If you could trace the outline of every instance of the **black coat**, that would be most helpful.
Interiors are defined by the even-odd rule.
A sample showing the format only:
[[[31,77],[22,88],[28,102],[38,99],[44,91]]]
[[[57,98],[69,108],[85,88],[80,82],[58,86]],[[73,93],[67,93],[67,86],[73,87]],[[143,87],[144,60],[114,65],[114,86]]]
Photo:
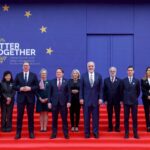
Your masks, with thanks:
[[[14,89],[13,90],[14,83],[8,82],[1,82],[1,90],[2,100],[5,101],[6,101],[6,98],[9,97],[13,100],[14,100],[15,93],[16,93]]]
[[[144,78],[145,79],[141,79],[141,86],[142,94],[142,98],[143,100],[147,100],[148,98],[149,95],[150,97],[150,85],[148,81],[148,79]]]
[[[123,94],[123,98],[124,104],[132,105],[137,104],[138,104],[138,98],[140,94],[140,83],[138,79],[134,78],[132,79],[132,83],[129,83],[128,77],[124,79],[123,80],[123,89],[122,87]]]
[[[55,79],[51,80],[50,85],[50,93],[49,102],[53,104],[51,105],[57,106],[59,102],[61,106],[66,105],[67,102],[70,102],[68,94],[68,82],[67,80],[63,78],[62,80],[62,84],[60,90],[58,89],[57,84],[57,79]]]
[[[17,101],[17,102],[21,103],[26,100],[30,103],[34,102],[35,100],[35,93],[39,86],[38,84],[38,80],[36,74],[35,74],[31,72],[29,72],[29,76],[27,84],[24,79],[23,72],[22,72],[18,74],[17,74],[15,79],[14,88],[17,92],[18,90]],[[31,91],[27,92],[20,91],[20,88],[24,86],[28,86],[31,87]]]
[[[103,93],[103,99],[105,103],[105,100],[108,104],[115,103],[113,104],[118,104],[119,102],[119,105],[121,100],[122,102],[122,84],[121,79],[120,79],[116,77],[115,81],[112,83],[110,79],[110,77],[109,77],[104,80]]]

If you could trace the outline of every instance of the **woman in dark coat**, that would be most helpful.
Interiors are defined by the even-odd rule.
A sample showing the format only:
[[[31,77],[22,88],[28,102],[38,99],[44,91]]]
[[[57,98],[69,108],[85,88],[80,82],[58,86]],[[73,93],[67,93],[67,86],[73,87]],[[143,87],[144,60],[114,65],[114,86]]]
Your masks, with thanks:
[[[142,79],[141,80],[142,97],[142,99],[144,107],[146,122],[147,132],[150,132],[150,66],[146,68],[146,74],[144,78]]]
[[[41,80],[39,82],[39,88],[36,95],[37,95],[36,111],[36,112],[40,113],[40,125],[41,129],[40,130],[41,132],[45,132],[47,131],[48,115],[48,111],[49,111],[47,103],[48,103],[49,94],[50,90],[50,83],[48,79],[47,81],[47,71],[46,69],[42,69],[40,72]]]
[[[3,78],[1,84],[1,95],[2,93],[1,102],[1,121],[2,131],[4,132],[8,132],[12,130],[12,118],[14,103],[15,90],[13,88],[13,77],[11,72],[9,71],[5,71],[3,75]]]
[[[68,84],[69,88],[69,96],[71,100],[70,114],[71,126],[71,131],[73,132],[75,132],[73,131],[78,132],[79,121],[80,117],[80,106],[79,99],[80,83],[80,74],[79,70],[75,69],[72,72],[71,77],[72,75],[72,79],[70,79]]]

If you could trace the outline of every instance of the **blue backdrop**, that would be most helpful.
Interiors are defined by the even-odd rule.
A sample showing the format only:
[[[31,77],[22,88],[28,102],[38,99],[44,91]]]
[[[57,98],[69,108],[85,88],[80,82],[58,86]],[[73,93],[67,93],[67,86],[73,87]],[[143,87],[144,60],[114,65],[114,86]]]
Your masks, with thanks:
[[[52,1],[33,0],[32,2],[25,0],[7,1],[1,0],[0,3],[0,56],[0,77],[5,70],[11,70],[14,75],[18,72],[22,70],[22,62],[28,59],[31,63],[31,70],[39,74],[40,69],[44,67],[44,68],[48,69],[50,79],[55,76],[55,71],[57,67],[64,67],[65,75],[69,79],[72,69],[76,68],[83,72],[86,70],[86,63],[88,60],[92,60],[96,62],[96,70],[101,73],[104,79],[108,74],[108,69],[111,65],[115,65],[118,69],[118,76],[122,78],[126,76],[126,69],[128,65],[134,65],[135,69],[135,74],[138,78],[142,78],[145,72],[145,68],[149,65],[150,47],[150,3],[142,0],[128,0],[124,1],[118,0],[100,0],[99,2],[89,1]]]

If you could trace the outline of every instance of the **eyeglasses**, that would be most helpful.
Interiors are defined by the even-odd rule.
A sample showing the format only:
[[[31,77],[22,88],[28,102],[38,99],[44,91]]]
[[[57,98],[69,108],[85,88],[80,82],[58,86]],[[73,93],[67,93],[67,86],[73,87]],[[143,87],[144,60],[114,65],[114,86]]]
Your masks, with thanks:
[[[117,72],[115,71],[109,71],[112,72]]]

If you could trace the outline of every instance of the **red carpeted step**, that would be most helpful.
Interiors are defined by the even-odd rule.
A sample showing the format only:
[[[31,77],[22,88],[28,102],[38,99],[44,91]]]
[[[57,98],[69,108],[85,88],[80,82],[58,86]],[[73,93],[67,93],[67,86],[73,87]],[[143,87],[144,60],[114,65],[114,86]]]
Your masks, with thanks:
[[[138,126],[140,138],[139,140],[133,138],[132,124],[132,120],[130,118],[130,138],[126,140],[122,137],[124,137],[124,121],[123,108],[122,106],[121,113],[121,132],[107,132],[108,121],[107,118],[107,113],[106,106],[101,106],[100,109],[100,127],[99,125],[100,133],[100,138],[98,139],[94,139],[92,134],[90,139],[85,139],[84,136],[84,127],[83,122],[84,124],[83,115],[83,111],[81,108],[81,114],[79,132],[75,133],[71,132],[69,132],[70,136],[69,140],[64,139],[63,133],[62,130],[62,122],[60,117],[59,116],[58,125],[58,133],[57,138],[52,140],[50,139],[52,118],[51,113],[50,111],[49,115],[48,130],[47,132],[40,132],[39,114],[37,113],[34,114],[35,128],[35,139],[29,139],[28,136],[29,136],[28,129],[28,123],[26,111],[24,116],[23,125],[22,138],[19,140],[15,140],[14,137],[15,136],[17,111],[16,107],[14,107],[13,116],[13,129],[11,133],[0,132],[0,148],[2,149],[4,148],[8,150],[19,150],[17,149],[26,150],[40,150],[42,149],[47,150],[51,149],[52,150],[60,150],[58,149],[65,150],[80,150],[78,149],[87,150],[92,150],[90,149],[97,150],[101,149],[106,150],[124,150],[128,149],[145,150],[149,150],[150,148],[150,133],[146,132],[145,121],[145,117],[144,113],[143,106],[139,106],[138,109]],[[70,130],[70,124],[69,113],[68,116],[69,128]],[[112,122],[115,122],[114,118]]]
[[[150,146],[150,144],[144,144],[138,143],[140,144],[134,143],[121,143],[123,144],[113,143],[109,144],[105,143],[90,143],[92,144],[82,143],[72,144],[71,140],[69,143],[61,143],[57,144],[52,142],[51,144],[50,142],[46,143],[42,144],[42,143],[27,143],[29,144],[23,143],[22,144],[18,143],[16,145],[16,143],[8,145],[9,144],[1,144],[1,148],[4,149],[7,147],[7,150],[13,150],[17,149],[26,150],[32,149],[33,150],[40,150],[42,149],[47,150],[51,149],[56,150],[70,150],[68,149],[77,150],[81,149],[84,150],[90,150],[92,149],[97,150],[101,149],[110,150],[118,150],[123,149],[121,150],[133,149],[133,148],[137,150],[142,150],[140,149],[148,150]],[[28,142],[28,140],[26,141]]]

